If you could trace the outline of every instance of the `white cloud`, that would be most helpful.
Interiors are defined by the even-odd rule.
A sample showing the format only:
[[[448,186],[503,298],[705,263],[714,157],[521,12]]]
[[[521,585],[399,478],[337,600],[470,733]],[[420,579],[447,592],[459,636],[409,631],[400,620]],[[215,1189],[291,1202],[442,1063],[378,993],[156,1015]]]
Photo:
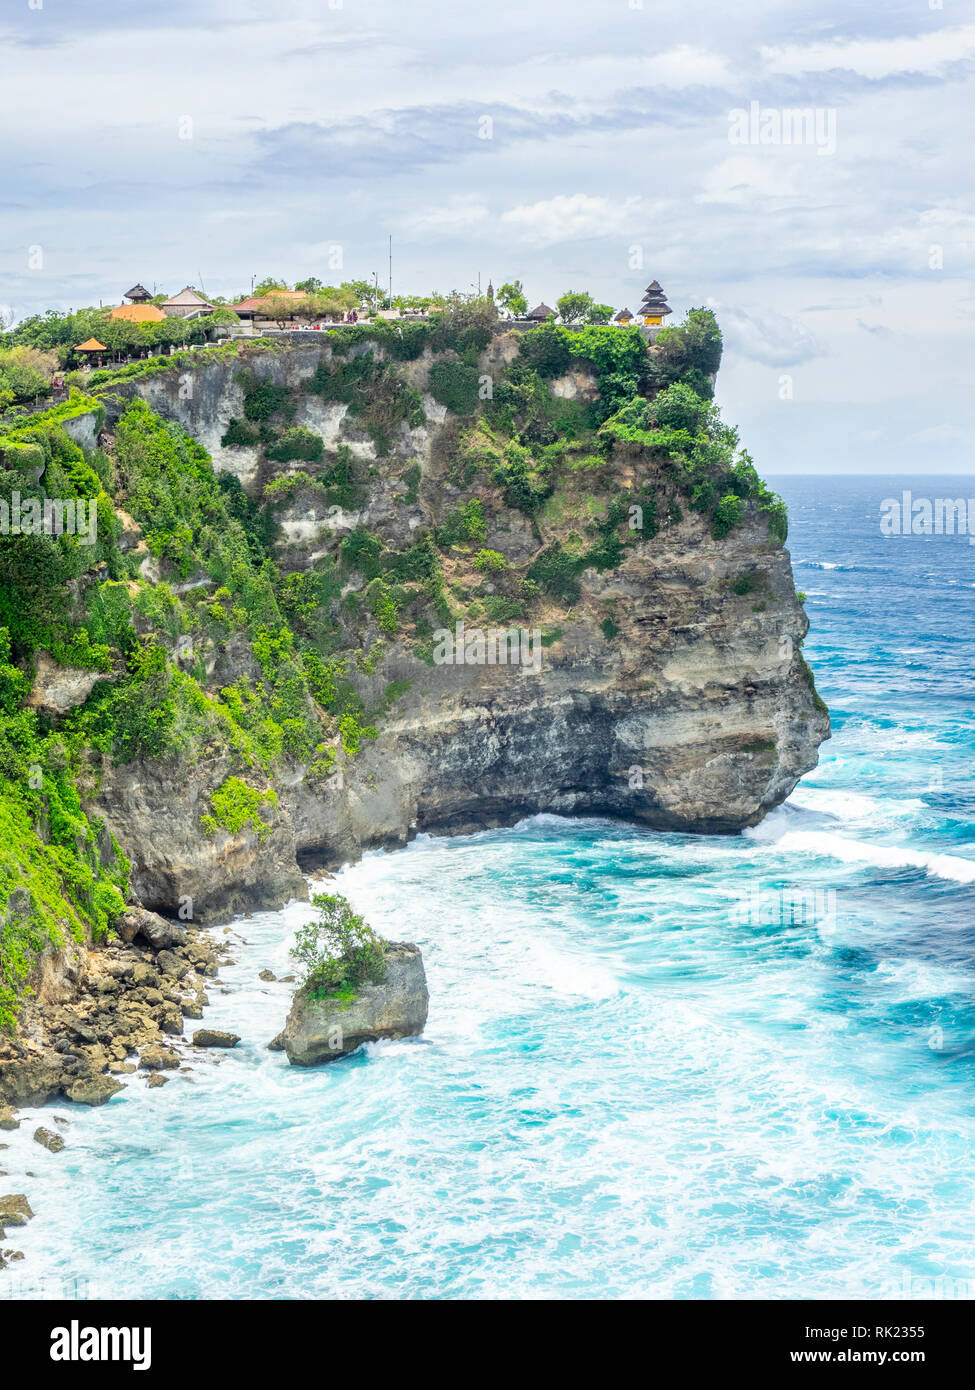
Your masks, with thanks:
[[[450,237],[468,235],[489,218],[489,210],[480,195],[470,194],[451,197],[441,205],[426,209],[405,219],[405,227],[412,234],[419,237],[428,236]]]
[[[824,351],[804,324],[798,319],[770,310],[759,309],[750,311],[730,306],[721,312],[720,319],[728,349],[740,355],[768,366],[792,366],[822,355]]]
[[[696,197],[697,202],[754,207],[756,200],[797,198],[802,188],[803,169],[793,158],[776,148],[772,157],[763,151],[762,155],[732,155],[706,173],[702,181],[702,190]]]
[[[501,223],[519,230],[525,238],[535,243],[547,245],[621,232],[625,227],[637,227],[641,218],[647,216],[644,199],[635,195],[618,201],[606,197],[577,193],[570,195],[560,195],[531,204],[516,206],[502,214]]]
[[[946,423],[937,425],[931,426],[911,434],[910,438],[912,442],[917,443],[947,445],[954,445],[970,438],[961,427]]]
[[[837,40],[824,43],[762,47],[761,53],[768,72],[790,75],[838,70],[847,70],[872,79],[907,73],[939,74],[952,64],[975,56],[975,24],[938,29],[927,34],[878,39]]]

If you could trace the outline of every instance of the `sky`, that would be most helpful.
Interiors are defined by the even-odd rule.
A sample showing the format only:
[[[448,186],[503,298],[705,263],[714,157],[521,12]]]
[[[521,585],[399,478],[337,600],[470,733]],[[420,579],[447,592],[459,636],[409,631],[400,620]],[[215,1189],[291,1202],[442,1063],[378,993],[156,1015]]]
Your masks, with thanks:
[[[943,0],[734,0],[315,0],[3,0],[0,18],[2,157],[0,164],[0,303],[18,319],[44,308],[116,303],[134,282],[171,293],[191,283],[216,296],[249,292],[252,277],[388,280],[387,237],[393,236],[393,292],[462,291],[519,277],[532,304],[577,288],[635,311],[650,279],[661,281],[677,320],[693,305],[713,306],[726,339],[717,399],[763,473],[972,472],[975,231],[971,118],[975,105],[975,1]]]

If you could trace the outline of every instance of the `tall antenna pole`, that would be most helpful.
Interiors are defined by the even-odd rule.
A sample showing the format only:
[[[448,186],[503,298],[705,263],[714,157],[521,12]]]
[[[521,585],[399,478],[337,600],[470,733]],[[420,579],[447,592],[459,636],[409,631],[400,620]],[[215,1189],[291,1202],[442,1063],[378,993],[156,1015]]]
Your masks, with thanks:
[[[390,233],[389,238],[389,305],[391,311],[392,309],[392,237]]]

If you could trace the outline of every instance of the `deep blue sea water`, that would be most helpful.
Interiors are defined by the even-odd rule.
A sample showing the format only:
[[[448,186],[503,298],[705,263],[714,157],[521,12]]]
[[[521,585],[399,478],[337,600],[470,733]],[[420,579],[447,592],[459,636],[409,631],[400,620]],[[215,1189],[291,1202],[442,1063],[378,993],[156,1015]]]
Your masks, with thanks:
[[[175,1297],[973,1297],[975,1292],[975,550],[965,537],[880,537],[879,501],[910,485],[917,496],[975,496],[975,479],[775,479],[790,505],[792,562],[813,626],[805,648],[832,713],[834,737],[787,804],[744,836],[703,838],[649,832],[617,823],[536,817],[511,829],[451,840],[424,838],[396,854],[373,854],[342,874],[340,887],[383,934],[421,944],[432,998],[424,1039],[373,1046],[340,1065],[304,1073],[263,1048],[286,1016],[290,986],[259,982],[262,967],[287,974],[290,936],[309,911],[300,904],[233,923],[234,954],[206,1022],[242,1033],[242,1045],[149,1092],[139,1080],[97,1112],[60,1104],[69,1147],[52,1156],[29,1140],[36,1122],[53,1125],[51,1109],[31,1113],[0,1156],[3,1190],[26,1191],[38,1215],[20,1241],[28,1259],[0,1276],[0,1296]]]

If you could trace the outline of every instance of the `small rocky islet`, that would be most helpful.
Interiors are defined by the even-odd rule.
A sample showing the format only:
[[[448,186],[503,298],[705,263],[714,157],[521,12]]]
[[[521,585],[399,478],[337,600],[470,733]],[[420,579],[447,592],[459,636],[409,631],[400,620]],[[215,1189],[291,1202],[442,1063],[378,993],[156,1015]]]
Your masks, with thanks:
[[[417,1036],[423,1031],[428,1016],[429,994],[421,952],[414,943],[385,942],[385,975],[382,981],[364,983],[351,1000],[336,996],[317,997],[313,987],[306,984],[296,991],[284,1030],[268,1045],[271,1050],[284,1051],[293,1066],[307,1067],[335,1061],[354,1052],[365,1043]]]

